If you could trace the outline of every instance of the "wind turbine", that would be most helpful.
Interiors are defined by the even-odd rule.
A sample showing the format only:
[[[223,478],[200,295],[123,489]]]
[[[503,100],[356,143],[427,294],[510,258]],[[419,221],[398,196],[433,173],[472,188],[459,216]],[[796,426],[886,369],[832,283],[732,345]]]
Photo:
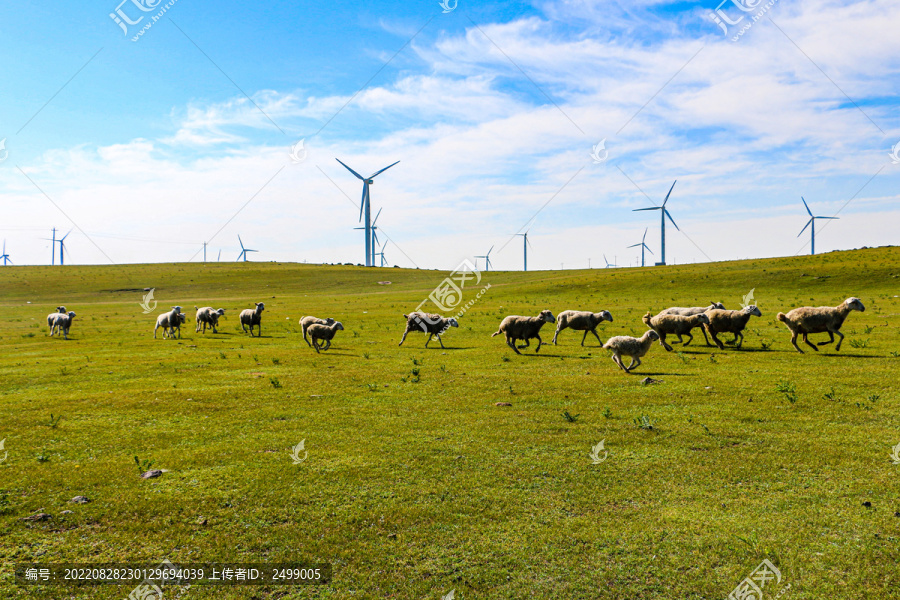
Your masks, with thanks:
[[[645,249],[653,254],[648,247],[645,242],[648,229],[649,228],[645,228],[645,232],[642,239],[642,243],[629,246],[627,248],[637,247],[641,247],[642,252],[641,257],[641,267],[645,267]]]
[[[374,251],[378,244],[377,231],[378,228],[376,224],[379,217],[382,209],[379,209],[375,217],[372,221],[370,227],[371,232],[370,249],[371,247],[372,265],[373,267],[375,262],[375,258],[378,254]],[[365,227],[358,227],[353,229],[361,230],[366,228]]]
[[[244,247],[241,239],[238,234],[240,244],[242,249],[242,251],[237,258],[237,262],[240,262],[243,258],[243,262],[247,262],[247,253],[252,252],[258,252],[258,250],[248,249]]]
[[[672,224],[680,231],[677,225],[672,218],[665,206],[677,180],[673,184],[665,198],[663,204],[657,207],[638,209],[634,209],[635,212],[639,211],[660,210],[661,212],[661,261],[655,264],[664,266],[666,264],[665,259],[665,218],[668,217]]]
[[[52,241],[51,248],[51,265],[55,265],[56,239],[56,229],[55,226],[52,230],[52,238],[43,238],[41,239]]]
[[[617,267],[618,265],[611,263],[610,264],[604,254],[603,256],[605,264],[606,264],[605,268]]]
[[[482,256],[475,256],[476,259],[480,258],[485,259],[485,270],[486,272],[490,271],[491,264],[492,264],[490,260],[490,254],[493,249],[493,245],[486,255]]]
[[[384,249],[386,246],[388,242],[385,242],[381,247],[380,252],[376,253],[374,253],[374,256],[379,256],[381,260],[380,261],[380,265],[381,267],[385,267],[387,265],[387,261],[385,260],[384,253]]]
[[[528,230],[523,234],[518,233],[513,235],[518,236],[522,236],[523,238],[524,261],[523,266],[524,266],[523,270],[527,272],[527,251],[530,244],[528,240]]]
[[[399,163],[398,161],[380,170],[365,178],[338,159],[336,159],[339,163],[363,182],[363,189],[360,210],[360,222],[365,215],[364,227],[365,231],[366,257],[366,266],[374,266],[374,254],[373,233],[371,217],[370,198],[370,186],[373,185],[375,177],[383,172]]]
[[[10,256],[6,253],[5,244],[6,246],[6,241],[4,238],[3,245],[3,252],[1,256],[0,254],[0,260],[3,260],[3,265],[5,266],[12,263],[12,262],[9,257]]]
[[[60,264],[64,266],[64,260],[65,246],[64,241],[72,231],[71,229],[66,235],[61,238],[58,242],[60,245],[60,254],[59,252],[60,260]]]
[[[811,224],[811,255],[815,255],[815,219],[839,219],[835,217],[813,216],[805,200],[802,196],[801,199],[810,217],[810,219],[798,235],[798,238]]]
[[[218,253],[217,263],[218,262],[221,260],[221,248]]]

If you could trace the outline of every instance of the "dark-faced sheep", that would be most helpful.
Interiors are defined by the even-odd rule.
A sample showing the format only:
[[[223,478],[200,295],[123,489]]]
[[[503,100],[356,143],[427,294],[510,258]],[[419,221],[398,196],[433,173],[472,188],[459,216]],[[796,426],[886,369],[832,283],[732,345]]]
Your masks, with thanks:
[[[593,333],[602,347],[603,342],[600,338],[596,330],[597,326],[604,321],[612,322],[613,319],[609,311],[603,310],[598,312],[566,310],[561,312],[557,315],[556,322],[557,326],[552,343],[556,345],[558,335],[563,329],[570,328],[577,331],[584,331],[581,346],[584,346],[584,342],[588,333]]]
[[[261,336],[261,315],[265,307],[263,303],[256,303],[256,309],[244,309],[239,315],[242,331],[247,332],[246,326],[249,326],[249,332],[252,338],[253,334],[253,327],[257,326],[257,337]]]
[[[666,336],[670,334],[678,335],[680,340],[682,335],[688,336],[688,341],[684,343],[685,347],[689,345],[693,339],[691,332],[693,328],[709,324],[709,319],[705,313],[701,313],[690,316],[682,316],[674,314],[660,314],[652,317],[649,311],[642,319],[646,325],[656,331],[659,335],[659,343],[668,351],[674,350],[666,341]]]
[[[673,314],[683,316],[691,316],[711,310],[717,309],[724,310],[725,308],[724,304],[719,302],[711,302],[710,306],[702,307],[674,307],[668,308],[660,312],[659,315],[668,314]],[[706,326],[703,326],[701,329],[707,346],[711,346],[706,331]],[[678,339],[679,343],[683,343],[682,335],[678,335]]]
[[[312,316],[304,316],[299,320],[303,334],[304,339],[309,347],[311,345],[307,337],[307,331],[309,326],[313,324],[327,325],[331,325],[336,321],[332,318],[322,319]]]
[[[529,340],[535,338],[539,341],[536,350],[537,353],[543,343],[538,333],[545,323],[554,323],[555,319],[550,310],[544,310],[536,317],[514,316],[508,316],[502,320],[497,332],[493,333],[492,337],[502,334],[506,335],[506,342],[517,354],[521,354],[515,344],[516,340],[522,340],[526,343],[518,348],[527,348],[529,345]]]
[[[185,316],[181,311],[181,306],[174,306],[171,311],[162,314],[158,316],[154,330],[154,340],[157,336],[157,331],[161,326],[164,330],[164,340],[168,332],[173,338],[177,327],[180,338],[180,325],[185,322]]]
[[[659,340],[659,335],[652,329],[645,332],[640,339],[629,336],[617,336],[609,339],[602,347],[613,352],[612,359],[621,369],[627,373],[641,364],[641,358],[646,355],[654,341]],[[622,355],[631,357],[631,364],[626,368],[621,359]]]
[[[429,334],[425,344],[426,349],[433,336],[436,336],[442,348],[444,348],[441,338],[441,334],[451,327],[459,327],[458,322],[454,317],[445,318],[438,314],[415,312],[408,315],[403,315],[407,320],[406,329],[398,346],[402,346],[409,332],[423,332]]]
[[[756,305],[749,305],[740,310],[724,310],[718,309],[710,310],[705,313],[709,320],[709,322],[706,326],[713,340],[720,349],[724,349],[724,344],[717,338],[717,333],[722,333],[729,332],[735,334],[735,338],[736,348],[740,348],[744,339],[743,332],[751,316],[761,317],[762,314]]]
[[[76,315],[72,310],[66,314],[59,313],[55,313],[49,316],[53,317],[51,325],[51,338],[54,334],[54,329],[58,335],[61,331],[67,341],[68,332]]]
[[[306,329],[312,341],[312,345],[316,352],[328,350],[331,345],[331,341],[334,337],[337,331],[344,330],[343,326],[340,322],[336,322],[331,325],[312,324]],[[324,345],[320,344],[323,339],[326,343]]]
[[[838,307],[802,307],[794,309],[786,314],[778,312],[777,319],[785,323],[792,333],[791,341],[793,345],[799,352],[804,353],[797,344],[798,334],[802,336],[805,343],[818,352],[817,347],[808,341],[807,335],[814,333],[828,333],[830,337],[829,341],[818,342],[819,346],[833,343],[835,333],[841,338],[834,349],[839,352],[844,336],[839,330],[849,313],[854,310],[862,312],[866,309],[857,297],[849,297]]]

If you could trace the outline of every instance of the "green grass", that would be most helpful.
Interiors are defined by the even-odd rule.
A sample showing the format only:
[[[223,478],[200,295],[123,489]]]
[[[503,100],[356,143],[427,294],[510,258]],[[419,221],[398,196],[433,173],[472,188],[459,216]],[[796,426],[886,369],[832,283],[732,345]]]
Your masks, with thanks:
[[[57,591],[14,586],[11,566],[24,561],[255,562],[330,561],[335,575],[330,586],[251,588],[192,587],[182,598],[439,598],[455,588],[457,598],[723,598],[766,557],[781,569],[790,599],[895,597],[900,548],[900,469],[889,457],[900,438],[898,391],[900,248],[882,248],[805,257],[642,269],[483,274],[492,287],[444,336],[445,350],[414,333],[398,348],[407,314],[446,276],[444,272],[268,263],[0,268],[0,434],[9,457],[0,465],[0,598],[125,598],[131,589],[108,586]],[[624,374],[598,345],[572,331],[561,332],[558,345],[516,355],[493,333],[503,316],[569,309],[610,309],[616,321],[600,326],[600,336],[641,335],[645,311],[719,301],[734,309],[751,287],[764,317],[750,319],[742,350],[707,348],[699,331],[691,345],[668,354],[656,344],[633,374]],[[860,297],[868,310],[847,317],[845,346],[798,354],[775,314],[800,305],[835,305],[851,294]],[[317,355],[302,339],[298,319],[307,313],[343,322],[330,350]],[[152,339],[154,315],[177,303],[191,316],[180,340]],[[47,337],[46,315],[61,303],[77,313],[68,341]],[[219,333],[194,334],[193,305],[227,308]],[[241,334],[236,313],[265,301],[261,339]],[[157,310],[147,316],[139,306],[145,287],[156,287]],[[594,466],[588,454],[603,439],[609,458]],[[296,465],[290,453],[303,439],[308,458]],[[54,517],[50,522],[22,522],[40,508]],[[167,472],[154,480],[137,477],[147,465]],[[77,494],[90,497],[89,504],[67,504]],[[648,375],[661,383],[640,385]]]

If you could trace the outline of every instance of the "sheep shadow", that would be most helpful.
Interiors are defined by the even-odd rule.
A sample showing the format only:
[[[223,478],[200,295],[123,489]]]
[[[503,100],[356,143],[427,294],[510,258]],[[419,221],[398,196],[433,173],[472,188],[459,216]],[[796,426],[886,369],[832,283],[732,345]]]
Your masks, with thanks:
[[[880,358],[888,358],[887,356],[877,355],[846,354],[839,352],[823,352],[817,353],[824,357],[838,357],[861,358],[871,359]],[[812,355],[816,354],[814,351],[807,352],[805,353]]]
[[[642,372],[632,371],[626,374],[631,375],[648,377],[663,376],[690,377],[696,377],[693,374],[681,373],[650,372]]]

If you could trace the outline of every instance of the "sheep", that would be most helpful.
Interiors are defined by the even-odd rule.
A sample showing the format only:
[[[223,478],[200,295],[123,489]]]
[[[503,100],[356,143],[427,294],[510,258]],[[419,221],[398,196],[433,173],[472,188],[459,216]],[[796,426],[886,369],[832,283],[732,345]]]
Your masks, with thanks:
[[[341,322],[335,322],[331,325],[325,325],[314,323],[309,326],[307,330],[312,340],[312,346],[318,354],[320,350],[325,351],[330,348],[331,342],[337,331],[345,329]],[[323,347],[319,342],[321,340],[327,341]]]
[[[793,345],[799,352],[803,353],[796,343],[798,334],[802,334],[804,342],[816,351],[819,351],[817,347],[808,341],[807,334],[816,333],[826,333],[830,334],[830,340],[818,343],[819,346],[833,343],[835,334],[841,337],[834,350],[839,351],[844,337],[839,330],[850,311],[856,310],[862,312],[866,310],[859,298],[849,297],[838,307],[802,307],[794,309],[786,314],[779,312],[776,319],[785,323],[792,333],[791,341]]]
[[[627,373],[641,364],[640,358],[646,355],[650,349],[653,342],[660,339],[659,334],[651,328],[643,334],[641,338],[636,338],[629,336],[617,336],[609,339],[602,347],[613,352],[612,359],[617,365]],[[627,356],[631,357],[631,364],[626,368],[621,360],[621,356]]]
[[[200,332],[201,326],[204,334],[207,326],[212,327],[213,333],[217,333],[218,318],[225,315],[225,309],[221,308],[215,309],[208,307],[199,308],[195,306],[197,310],[196,317],[196,327],[195,332]]]
[[[65,315],[67,312],[65,306],[58,306],[56,312],[48,314],[47,319],[48,325],[50,328],[50,335],[52,336],[56,327],[54,323],[57,317],[61,314]]]
[[[558,335],[563,329],[570,328],[577,331],[585,331],[581,344],[583,346],[588,332],[593,333],[602,347],[603,343],[596,331],[596,327],[604,320],[611,322],[613,321],[611,314],[605,310],[595,313],[588,311],[581,311],[568,310],[558,313],[556,321],[557,325],[554,337],[552,343],[556,345]]]
[[[64,339],[68,339],[67,334],[76,314],[75,312],[71,311],[66,314],[56,313],[49,315],[48,322],[51,322],[50,317],[53,317],[51,325],[51,331],[50,336],[54,336],[54,329],[57,334],[62,331]]]
[[[257,337],[261,336],[261,314],[265,308],[263,303],[256,303],[256,309],[246,309],[241,312],[239,316],[243,332],[247,332],[245,325],[249,325],[249,331],[252,338],[253,334],[253,327],[257,326]]]
[[[164,330],[164,340],[168,331],[173,337],[177,327],[180,338],[180,326],[185,320],[185,316],[178,316],[183,314],[181,306],[174,306],[171,311],[161,314],[158,316],[154,330],[154,340],[157,336],[157,331],[161,326]]]
[[[327,325],[331,325],[336,321],[332,318],[322,319],[312,316],[305,316],[300,319],[299,323],[302,329],[304,339],[309,347],[311,345],[307,337],[307,331],[309,326],[313,324]]]
[[[542,345],[542,341],[539,335],[540,330],[545,323],[554,323],[555,319],[550,310],[544,310],[536,317],[514,316],[508,316],[502,320],[497,332],[493,333],[491,337],[504,333],[506,337],[506,342],[517,354],[521,354],[515,344],[515,340],[524,340],[525,344],[519,347],[528,348],[530,338],[535,338],[538,340],[537,353]]]
[[[724,304],[712,301],[709,307],[691,307],[687,308],[681,307],[672,307],[664,310],[659,313],[660,315],[667,314],[673,314],[683,316],[691,316],[711,310],[717,309],[724,310],[725,308]],[[706,331],[706,327],[705,326],[701,328],[707,346],[711,346]],[[681,334],[677,334],[679,343],[684,343]]]
[[[418,312],[414,312],[408,315],[406,314],[402,315],[407,319],[406,329],[398,346],[402,346],[409,332],[414,331],[421,331],[429,334],[425,344],[426,349],[433,336],[437,336],[442,349],[444,347],[440,335],[451,327],[459,327],[458,321],[454,317],[445,318],[437,314],[429,314]]]
[[[706,326],[713,340],[720,349],[724,349],[724,345],[715,334],[719,333],[729,332],[735,334],[736,347],[740,348],[744,337],[742,332],[751,316],[761,317],[762,314],[756,305],[749,305],[740,310],[728,310],[716,309],[710,310],[705,313],[709,320],[709,324]]]
[[[673,349],[666,341],[667,334],[674,334],[679,336],[686,335],[690,338],[683,344],[686,348],[694,338],[690,332],[693,328],[709,324],[709,319],[705,313],[701,313],[690,316],[684,316],[673,314],[660,314],[654,317],[649,312],[641,318],[646,325],[656,331],[659,335],[659,342],[666,350],[671,352]]]

